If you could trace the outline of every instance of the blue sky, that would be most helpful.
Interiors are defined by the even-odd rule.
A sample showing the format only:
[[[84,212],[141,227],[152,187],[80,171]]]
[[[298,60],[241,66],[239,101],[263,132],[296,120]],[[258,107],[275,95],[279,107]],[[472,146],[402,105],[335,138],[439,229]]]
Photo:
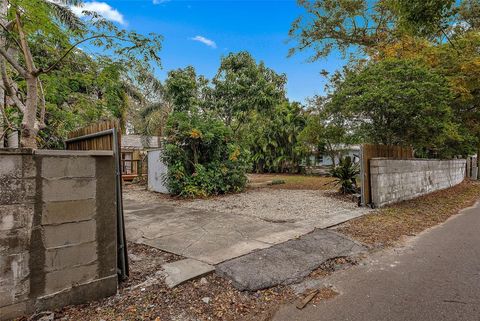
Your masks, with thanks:
[[[303,102],[306,98],[323,92],[325,80],[320,74],[321,69],[333,71],[341,67],[344,63],[338,56],[332,56],[314,63],[307,62],[308,52],[289,58],[287,57],[288,49],[295,44],[288,41],[288,31],[293,20],[304,12],[293,0],[265,0],[261,1],[245,0],[188,1],[184,0],[98,0],[94,5],[107,17],[121,24],[126,28],[142,33],[156,32],[165,36],[161,54],[163,69],[157,71],[157,76],[163,80],[169,70],[190,65],[194,66],[199,74],[203,74],[209,78],[213,77],[220,63],[220,58],[230,52],[249,51],[257,61],[262,60],[277,72],[286,74],[288,79],[287,92],[289,99]],[[86,5],[92,5],[91,1],[86,1]]]

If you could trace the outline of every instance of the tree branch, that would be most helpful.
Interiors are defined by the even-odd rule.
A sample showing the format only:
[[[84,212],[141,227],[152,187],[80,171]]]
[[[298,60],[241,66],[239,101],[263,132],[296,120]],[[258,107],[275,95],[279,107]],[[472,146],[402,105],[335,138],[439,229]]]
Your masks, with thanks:
[[[27,42],[26,37],[21,24],[19,12],[17,10],[16,15],[16,24],[19,35],[21,48],[23,53],[28,73],[32,75],[35,73],[35,68],[33,58]]]
[[[93,39],[104,38],[117,38],[121,40],[126,40],[115,36],[103,35],[96,35],[81,40],[72,45],[58,60],[45,69],[46,68],[40,68],[37,73],[38,74],[43,73],[47,73],[51,71],[54,68],[62,61],[66,58],[69,53],[79,45],[85,42]]]
[[[13,89],[9,78],[8,77],[5,65],[3,61],[4,60],[0,61],[0,71],[2,80],[4,85],[4,89],[8,97],[10,97],[21,112],[24,113],[26,108],[25,106],[20,100],[17,96],[15,91]]]
[[[13,40],[17,45],[21,50],[21,46],[19,42],[15,38],[12,34],[10,30],[9,30],[11,26],[15,24],[15,21],[11,20],[13,21],[8,22],[6,26],[1,23],[0,24],[0,25],[8,35],[10,35]]]
[[[0,55],[4,57],[13,68],[17,70],[20,74],[22,76],[26,79],[29,75],[26,69],[25,69],[9,54],[7,52],[3,47],[0,47]]]
[[[455,51],[458,53],[459,53],[459,52],[455,45],[451,40],[449,36],[447,34],[443,28],[441,28],[441,32],[443,33],[447,40]]]

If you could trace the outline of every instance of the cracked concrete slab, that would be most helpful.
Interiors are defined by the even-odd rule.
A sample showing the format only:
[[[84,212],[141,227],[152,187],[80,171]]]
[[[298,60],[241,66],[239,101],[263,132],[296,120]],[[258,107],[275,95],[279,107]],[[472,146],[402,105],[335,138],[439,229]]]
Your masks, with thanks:
[[[127,189],[124,195],[124,208],[127,239],[133,242],[146,244],[165,251],[214,265],[249,253],[258,249],[263,249],[304,235],[319,227],[323,228],[340,223],[363,214],[364,210],[354,210],[348,209],[343,205],[337,208],[333,202],[328,210],[318,212],[318,207],[314,212],[310,212],[317,204],[310,205],[306,203],[288,215],[281,214],[287,207],[286,203],[278,208],[278,220],[272,216],[272,209],[268,209],[268,215],[264,214],[265,208],[258,204],[258,215],[251,215],[252,207],[246,212],[240,211],[235,207],[229,208],[225,203],[218,208],[195,208],[197,202],[182,202],[156,197],[155,193],[139,190],[130,194]],[[319,196],[307,191],[310,198]],[[230,196],[218,199],[227,201]],[[285,197],[283,190],[278,197]],[[298,217],[301,209],[306,212]],[[249,198],[255,196],[248,191]]]
[[[254,250],[264,248],[310,232],[313,228],[300,228],[291,223],[282,224],[266,222],[257,218],[242,216],[237,214],[206,211],[200,211],[193,209],[175,207],[170,205],[160,204],[156,208],[149,204],[149,208],[143,211],[138,209],[138,205],[134,201],[130,201],[126,203],[125,218],[127,239],[137,243],[142,243],[165,251],[211,264],[216,264],[249,253]],[[130,206],[136,210],[130,211]]]
[[[358,255],[366,250],[364,246],[337,233],[329,230],[316,230],[313,232],[303,236],[298,239],[288,241],[262,250],[258,250],[249,254],[224,262],[216,266],[216,272],[221,275],[232,280],[233,285],[240,290],[254,291],[279,285],[285,285],[295,283],[301,280],[326,261],[333,258],[345,256],[353,256]]]
[[[214,271],[214,267],[210,265],[196,260],[190,259],[185,259],[161,265],[166,274],[165,283],[171,288],[181,284],[189,280],[203,276],[209,273]]]

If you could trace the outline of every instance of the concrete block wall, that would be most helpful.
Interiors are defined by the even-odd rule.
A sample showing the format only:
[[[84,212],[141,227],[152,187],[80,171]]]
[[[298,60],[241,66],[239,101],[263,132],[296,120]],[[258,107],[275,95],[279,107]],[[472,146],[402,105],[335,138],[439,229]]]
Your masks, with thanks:
[[[33,150],[0,150],[0,320],[7,320],[26,313],[80,303],[114,294],[117,290],[116,219],[114,161],[112,152],[34,151]]]
[[[370,160],[371,189],[372,193],[372,201],[375,206],[379,207],[397,202],[414,198],[435,191],[451,187],[460,183],[465,179],[466,169],[466,160],[462,159],[448,160],[415,159],[403,160],[398,160],[383,158],[375,158]]]

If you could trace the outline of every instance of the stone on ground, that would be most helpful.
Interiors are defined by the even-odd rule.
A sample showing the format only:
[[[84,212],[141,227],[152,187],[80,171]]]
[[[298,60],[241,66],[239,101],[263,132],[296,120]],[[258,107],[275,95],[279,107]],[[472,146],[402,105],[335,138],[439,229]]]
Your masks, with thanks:
[[[214,271],[214,267],[208,264],[192,259],[185,259],[161,265],[166,273],[165,283],[171,288],[172,288],[185,282],[192,279],[203,276],[213,271]]]
[[[355,256],[365,251],[365,247],[339,234],[329,230],[316,230],[313,232],[303,236],[298,239],[292,240],[264,249],[253,252],[244,256],[227,261],[216,266],[217,273],[232,280],[232,283],[237,289],[242,290],[254,291],[271,287],[278,285],[285,285],[298,282],[308,275],[326,261],[333,258],[347,256]]]

